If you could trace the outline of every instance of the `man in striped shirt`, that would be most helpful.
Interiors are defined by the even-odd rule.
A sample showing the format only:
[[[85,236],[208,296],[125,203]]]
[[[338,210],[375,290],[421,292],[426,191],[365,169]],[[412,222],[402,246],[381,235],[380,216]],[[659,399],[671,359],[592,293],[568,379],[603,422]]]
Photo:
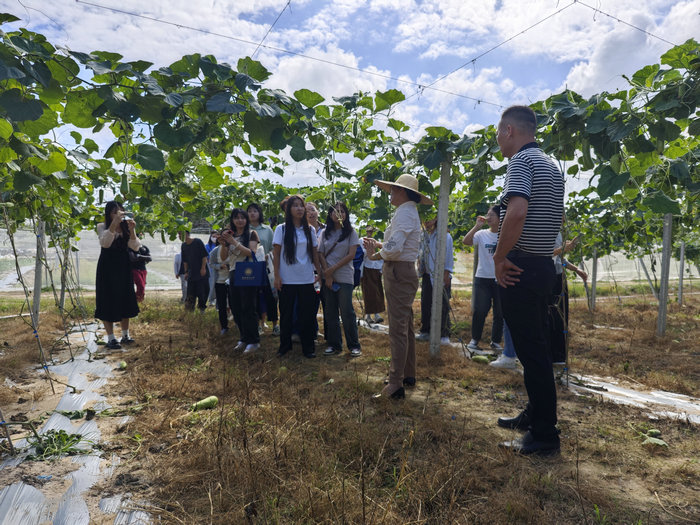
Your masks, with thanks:
[[[498,426],[527,431],[521,439],[504,442],[500,446],[521,454],[551,455],[560,451],[556,411],[556,393],[550,354],[548,350],[547,299],[556,277],[552,256],[563,213],[564,177],[554,161],[539,148],[534,137],[537,125],[535,112],[527,106],[512,106],[504,111],[498,126],[497,140],[502,153],[509,160],[501,203],[499,237],[497,247],[493,257],[497,282],[503,287],[502,302],[503,314],[512,336],[516,353],[524,368],[524,381],[528,396],[528,405],[522,413],[512,418],[499,418]]]

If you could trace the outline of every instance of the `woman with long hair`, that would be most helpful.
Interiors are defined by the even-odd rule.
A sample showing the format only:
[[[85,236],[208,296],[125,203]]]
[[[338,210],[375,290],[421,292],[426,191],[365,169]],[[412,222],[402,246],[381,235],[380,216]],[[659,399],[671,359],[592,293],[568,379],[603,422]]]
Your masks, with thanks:
[[[240,338],[233,350],[244,350],[244,353],[249,353],[258,349],[260,339],[257,324],[256,306],[258,287],[250,286],[235,286],[234,276],[236,264],[255,254],[259,240],[257,233],[250,230],[249,218],[247,212],[240,208],[233,208],[230,217],[230,229],[223,232],[220,238],[221,247],[219,257],[230,267],[229,286],[229,301],[233,316],[240,333]]]
[[[319,255],[324,283],[322,288],[325,326],[325,336],[328,346],[324,354],[328,356],[342,353],[342,343],[340,324],[341,319],[346,342],[351,357],[361,356],[355,311],[352,302],[352,294],[354,286],[354,276],[353,259],[360,244],[359,238],[350,221],[348,209],[344,203],[337,202],[328,209],[325,231],[323,231],[319,245]]]
[[[273,232],[272,228],[264,223],[264,217],[262,209],[258,203],[250,203],[247,208],[250,222],[250,228],[257,232],[260,242],[264,249],[265,255],[266,268],[272,269],[272,246]],[[279,335],[277,304],[277,299],[273,293],[270,281],[266,276],[259,293],[258,310],[258,315],[260,319],[262,330],[268,318],[273,324],[273,335]]]
[[[96,227],[101,249],[96,272],[96,304],[95,317],[103,321],[107,337],[107,349],[117,349],[122,348],[114,335],[114,323],[119,321],[122,335],[121,344],[129,344],[134,342],[129,333],[129,320],[139,314],[128,250],[138,251],[141,245],[135,233],[135,222],[127,216],[121,203],[110,200],[105,206],[104,221]]]
[[[320,274],[318,261],[317,238],[307,222],[305,205],[302,196],[294,195],[287,200],[285,210],[285,223],[276,227],[273,238],[273,259],[275,274],[275,287],[279,292],[280,324],[280,343],[278,355],[282,356],[292,349],[292,327],[294,306],[296,301],[299,318],[299,328],[303,354],[308,358],[316,358],[314,342],[314,322],[315,312],[313,308],[316,300],[314,268]]]

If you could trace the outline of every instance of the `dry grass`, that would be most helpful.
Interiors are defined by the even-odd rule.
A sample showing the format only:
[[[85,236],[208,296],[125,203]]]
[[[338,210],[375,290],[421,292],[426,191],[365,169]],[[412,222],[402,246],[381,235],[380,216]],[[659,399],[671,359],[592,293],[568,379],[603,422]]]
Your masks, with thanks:
[[[172,297],[159,298],[152,294],[132,331],[141,344],[127,353],[128,370],[112,387],[112,394],[123,396],[123,407],[140,407],[133,420],[115,437],[124,459],[121,470],[146,482],[136,496],[151,502],[166,523],[533,523],[690,523],[699,521],[700,443],[698,428],[683,421],[651,421],[642,411],[560,391],[560,410],[563,449],[561,457],[546,460],[515,457],[498,449],[497,442],[517,436],[494,425],[499,414],[514,414],[526,402],[521,376],[472,363],[451,349],[431,359],[427,344],[418,344],[418,385],[403,402],[371,402],[370,394],[380,389],[388,367],[387,337],[362,331],[363,356],[353,361],[344,357],[303,359],[298,349],[283,360],[275,357],[277,338],[263,335],[261,351],[251,356],[231,355],[235,337],[220,338],[214,313],[186,315]],[[636,381],[698,393],[697,367],[689,367],[686,354],[697,357],[697,302],[683,312],[671,311],[673,335],[663,341],[649,339],[647,318],[654,315],[641,305],[624,309],[607,302],[594,317],[576,304],[572,309],[572,368],[583,364],[590,371],[619,375],[621,370]],[[638,434],[653,427],[659,429],[669,449],[651,450],[642,446]],[[468,299],[459,296],[453,301],[460,331],[468,333]],[[221,399],[217,409],[198,412],[187,410],[192,403],[213,394]],[[592,326],[620,326],[626,331],[600,329]]]

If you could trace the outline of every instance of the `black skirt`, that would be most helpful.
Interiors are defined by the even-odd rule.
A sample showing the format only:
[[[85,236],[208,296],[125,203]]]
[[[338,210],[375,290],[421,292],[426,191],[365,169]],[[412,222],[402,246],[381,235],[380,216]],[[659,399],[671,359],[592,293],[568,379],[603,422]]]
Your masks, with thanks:
[[[102,247],[96,270],[96,304],[95,317],[103,321],[112,322],[118,322],[125,318],[132,318],[138,316],[139,310],[136,298],[130,262],[126,243],[118,237],[109,249]]]

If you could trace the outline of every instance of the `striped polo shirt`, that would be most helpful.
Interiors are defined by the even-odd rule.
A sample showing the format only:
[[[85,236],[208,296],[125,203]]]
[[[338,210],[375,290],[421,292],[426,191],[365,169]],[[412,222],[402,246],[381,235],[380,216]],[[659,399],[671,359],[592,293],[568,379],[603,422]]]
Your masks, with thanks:
[[[522,147],[509,161],[507,169],[503,194],[501,200],[500,221],[502,225],[510,197],[522,197],[528,200],[527,214],[521,235],[513,249],[523,251],[535,255],[551,257],[555,246],[556,238],[562,224],[563,202],[565,187],[564,177],[555,162],[540,149],[536,143],[532,142]]]

